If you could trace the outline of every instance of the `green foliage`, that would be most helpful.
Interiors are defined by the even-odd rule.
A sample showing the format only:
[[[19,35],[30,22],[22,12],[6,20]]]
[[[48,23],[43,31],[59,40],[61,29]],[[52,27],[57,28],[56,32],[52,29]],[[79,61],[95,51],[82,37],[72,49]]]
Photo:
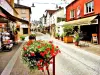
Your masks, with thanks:
[[[57,32],[55,35],[55,37],[59,37],[60,36]]]
[[[79,42],[79,33],[75,33],[75,37],[74,38],[75,42]]]
[[[25,36],[22,36],[20,37],[22,41],[23,40],[25,39]]]
[[[73,26],[69,25],[65,25],[63,31],[64,29],[64,36],[68,36],[73,34]]]
[[[36,37],[36,34],[30,34],[30,36],[32,36]]]

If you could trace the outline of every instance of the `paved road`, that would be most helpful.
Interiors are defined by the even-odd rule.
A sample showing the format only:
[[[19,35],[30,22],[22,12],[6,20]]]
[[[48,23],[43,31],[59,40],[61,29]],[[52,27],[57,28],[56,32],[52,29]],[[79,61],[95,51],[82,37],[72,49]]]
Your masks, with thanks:
[[[95,55],[91,53],[85,51],[77,48],[74,46],[73,46],[66,44],[54,39],[52,39],[54,44],[59,46],[61,51],[61,54],[58,54],[56,58],[56,75],[100,75],[100,56]],[[45,36],[38,37],[38,39],[51,40],[51,39],[49,35],[43,35]]]

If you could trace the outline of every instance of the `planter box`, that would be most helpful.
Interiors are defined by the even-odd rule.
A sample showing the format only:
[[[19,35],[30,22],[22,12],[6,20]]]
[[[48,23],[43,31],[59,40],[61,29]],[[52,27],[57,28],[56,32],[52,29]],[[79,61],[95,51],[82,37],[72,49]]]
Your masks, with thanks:
[[[65,36],[67,37],[63,37],[65,38],[63,39],[65,43],[73,43],[73,37],[71,36]]]

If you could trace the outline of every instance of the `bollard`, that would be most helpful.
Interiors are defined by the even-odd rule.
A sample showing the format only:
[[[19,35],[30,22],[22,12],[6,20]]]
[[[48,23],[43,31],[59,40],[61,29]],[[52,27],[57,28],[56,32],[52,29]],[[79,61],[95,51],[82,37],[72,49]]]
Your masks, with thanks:
[[[55,55],[53,58],[53,75],[55,75]]]

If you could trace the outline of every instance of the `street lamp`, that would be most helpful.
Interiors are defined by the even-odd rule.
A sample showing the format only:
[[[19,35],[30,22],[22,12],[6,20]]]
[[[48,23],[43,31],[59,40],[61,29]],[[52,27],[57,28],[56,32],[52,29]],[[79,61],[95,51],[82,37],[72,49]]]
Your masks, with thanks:
[[[35,7],[34,4],[34,2],[31,7]]]

